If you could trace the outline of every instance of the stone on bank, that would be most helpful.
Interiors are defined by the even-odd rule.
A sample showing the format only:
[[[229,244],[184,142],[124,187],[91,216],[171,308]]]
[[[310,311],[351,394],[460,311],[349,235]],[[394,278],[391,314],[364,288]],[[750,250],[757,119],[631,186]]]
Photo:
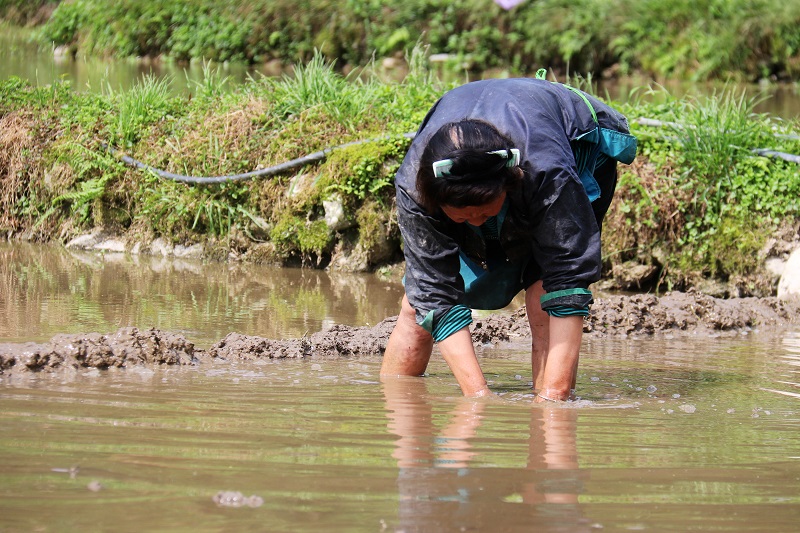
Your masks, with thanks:
[[[778,286],[777,295],[779,299],[783,300],[796,299],[800,299],[800,248],[796,248],[791,254],[783,270]]]

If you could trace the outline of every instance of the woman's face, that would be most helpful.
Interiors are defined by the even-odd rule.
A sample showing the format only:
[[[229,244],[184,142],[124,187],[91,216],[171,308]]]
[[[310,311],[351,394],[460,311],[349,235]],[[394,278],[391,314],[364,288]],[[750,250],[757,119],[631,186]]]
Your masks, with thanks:
[[[501,195],[494,200],[486,204],[478,206],[456,207],[445,205],[441,206],[442,211],[452,220],[457,223],[462,223],[466,222],[474,226],[480,226],[489,218],[498,214],[502,208],[506,198],[506,193],[504,190]]]

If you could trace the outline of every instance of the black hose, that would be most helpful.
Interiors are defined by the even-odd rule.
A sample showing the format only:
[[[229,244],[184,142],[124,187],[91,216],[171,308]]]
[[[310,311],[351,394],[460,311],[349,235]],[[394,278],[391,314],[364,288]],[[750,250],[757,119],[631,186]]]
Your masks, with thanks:
[[[764,157],[768,157],[782,159],[791,162],[795,163],[800,164],[800,156],[772,150],[768,149],[754,149],[753,152],[760,156]]]
[[[173,173],[158,169],[123,154],[113,147],[104,144],[103,147],[124,163],[139,169],[150,171],[163,178],[186,183],[197,184],[215,184],[233,181],[249,180],[257,177],[270,176],[278,174],[323,160],[333,151],[351,146],[390,139],[394,136],[382,137],[355,141],[328,148],[276,165],[246,173],[209,177],[189,176]],[[417,133],[404,133],[403,138],[413,139]]]
[[[249,172],[237,174],[209,177],[190,176],[173,173],[158,169],[123,154],[114,148],[104,144],[103,147],[125,163],[136,168],[150,171],[163,178],[191,184],[215,184],[233,181],[247,180],[259,177],[275,175],[323,160],[333,151],[355,145],[391,139],[392,135],[382,137],[355,141],[324,149],[280,164]],[[767,149],[754,149],[753,153],[765,157],[778,158],[800,164],[800,156]],[[643,125],[660,127],[672,124],[652,119],[641,118],[637,121]],[[403,138],[413,139],[417,133],[404,133]],[[794,138],[788,135],[779,137]]]

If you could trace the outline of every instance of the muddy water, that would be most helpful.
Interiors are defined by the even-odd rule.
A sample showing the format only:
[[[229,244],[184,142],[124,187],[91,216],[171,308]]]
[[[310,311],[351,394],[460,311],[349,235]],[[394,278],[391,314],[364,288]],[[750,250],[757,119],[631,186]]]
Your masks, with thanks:
[[[33,376],[0,382],[0,528],[4,531],[238,531],[303,532],[334,531],[728,531],[793,531],[800,516],[800,429],[797,364],[800,359],[800,331],[773,338],[591,341],[578,381],[583,399],[569,408],[532,405],[528,390],[527,353],[523,345],[508,345],[484,351],[483,365],[499,398],[487,402],[461,399],[446,368],[436,359],[427,377],[378,382],[379,360],[290,361],[171,370],[92,371],[66,380]]]
[[[373,275],[336,274],[308,269],[290,269],[251,265],[241,265],[125,255],[99,255],[66,251],[60,247],[0,244],[0,342],[44,342],[57,333],[112,332],[120,327],[155,328],[183,334],[202,349],[232,332],[274,338],[296,338],[325,329],[333,324],[373,325],[398,312],[403,287],[397,281],[384,281]]]
[[[498,398],[481,401],[462,399],[450,372],[436,355],[426,377],[379,381],[379,357],[211,363],[192,367],[152,367],[0,376],[0,531],[265,531],[274,532],[363,531],[726,531],[794,531],[800,515],[800,331],[796,327],[782,333],[635,339],[586,338],[578,383],[581,399],[567,407],[531,404],[528,352],[523,339],[482,349],[482,365]],[[324,273],[122,257],[74,255],[59,249],[3,245],[0,249],[0,324],[3,339],[26,342],[68,331],[111,331],[123,324],[191,332],[190,338],[213,342],[232,331],[283,339],[317,331],[330,322],[364,325],[394,314],[400,288],[367,276],[334,278]]]
[[[153,76],[160,79],[170,79],[171,87],[176,94],[195,91],[197,83],[202,81],[204,77],[202,61],[184,65],[167,61],[148,63],[130,59],[113,60],[79,54],[76,58],[55,56],[52,47],[40,47],[33,39],[33,34],[28,30],[3,26],[0,30],[0,79],[17,76],[37,85],[48,85],[63,79],[69,80],[76,90],[100,92],[109,88],[116,90],[128,89],[146,76]],[[257,78],[262,72],[258,69],[236,64],[216,65],[221,76],[228,78],[231,84],[245,83],[249,75]]]

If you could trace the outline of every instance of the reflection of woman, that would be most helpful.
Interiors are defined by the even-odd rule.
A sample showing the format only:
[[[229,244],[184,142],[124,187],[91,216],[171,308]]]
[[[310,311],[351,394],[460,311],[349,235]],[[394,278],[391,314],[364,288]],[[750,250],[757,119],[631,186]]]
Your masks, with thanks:
[[[448,413],[434,412],[434,403],[440,408],[442,403],[429,398],[424,379],[405,378],[384,380],[383,387],[385,397],[389,431],[397,437],[393,455],[398,465],[398,531],[442,531],[485,530],[490,531],[555,530],[576,532],[589,530],[578,501],[582,488],[577,445],[577,409],[530,407],[530,434],[526,435],[504,430],[501,436],[487,436],[494,445],[488,453],[496,455],[499,441],[504,442],[500,448],[515,457],[514,446],[528,444],[528,462],[526,467],[499,466],[480,457],[474,442],[489,405],[483,400],[458,399]],[[520,420],[515,412],[512,419]]]
[[[575,384],[583,320],[593,299],[588,285],[600,278],[600,228],[616,185],[616,161],[632,162],[636,149],[635,139],[629,135],[625,117],[601,102],[569,87],[537,79],[509,79],[472,82],[446,93],[428,113],[396,177],[397,202],[406,262],[405,294],[398,321],[388,343],[381,373],[385,375],[421,375],[425,371],[435,341],[466,396],[479,396],[490,393],[476,357],[468,327],[471,322],[470,308],[495,309],[505,307],[518,292],[526,290],[526,306],[533,339],[532,362],[534,385],[541,399],[566,400]]]

